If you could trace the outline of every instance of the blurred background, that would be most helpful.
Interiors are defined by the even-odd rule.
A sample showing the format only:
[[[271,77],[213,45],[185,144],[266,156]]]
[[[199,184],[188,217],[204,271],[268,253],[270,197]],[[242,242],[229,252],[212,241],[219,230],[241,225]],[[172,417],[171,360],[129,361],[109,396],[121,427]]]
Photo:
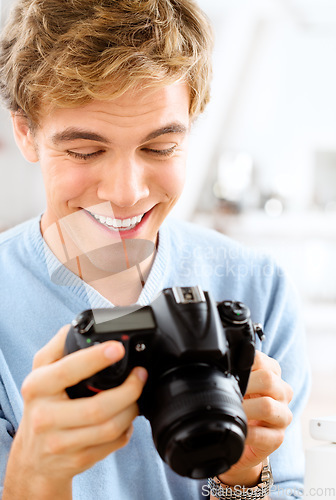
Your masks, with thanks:
[[[313,377],[311,397],[303,417],[303,431],[306,448],[312,444],[307,430],[310,417],[336,414],[336,320],[336,87],[336,0],[198,0],[213,22],[216,34],[212,101],[192,129],[186,189],[174,211],[176,216],[220,231],[248,245],[273,254],[292,276],[301,297]],[[16,148],[12,135],[8,113],[0,108],[0,230],[6,229],[43,211],[45,202],[42,180],[38,166],[25,162]],[[0,0],[1,24],[6,17],[11,0]]]

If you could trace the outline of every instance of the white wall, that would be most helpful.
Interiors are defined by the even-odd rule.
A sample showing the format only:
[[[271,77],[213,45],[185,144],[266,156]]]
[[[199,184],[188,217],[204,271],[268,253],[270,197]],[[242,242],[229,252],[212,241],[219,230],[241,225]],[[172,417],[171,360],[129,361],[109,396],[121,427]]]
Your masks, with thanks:
[[[0,112],[0,227],[7,227],[27,219],[43,211],[44,203],[44,193],[41,173],[38,164],[30,164],[24,160],[16,146],[12,134],[10,118],[6,110],[1,109]]]
[[[189,183],[177,211],[183,217],[189,217],[197,207],[197,197],[192,198],[192,193],[201,192],[209,177],[209,169],[214,169],[219,154],[226,150],[245,151],[253,156],[258,176],[258,187],[265,193],[286,189],[289,208],[304,209],[310,204],[314,188],[313,165],[313,154],[316,149],[336,149],[336,101],[335,97],[336,69],[334,62],[336,47],[336,5],[334,1],[321,0],[299,1],[229,1],[217,2],[203,0],[202,4],[213,18],[217,34],[217,44],[214,58],[215,74],[213,89],[213,101],[199,126],[191,145]],[[212,201],[209,196],[202,205],[203,209],[212,208]],[[214,5],[224,6],[216,12]]]

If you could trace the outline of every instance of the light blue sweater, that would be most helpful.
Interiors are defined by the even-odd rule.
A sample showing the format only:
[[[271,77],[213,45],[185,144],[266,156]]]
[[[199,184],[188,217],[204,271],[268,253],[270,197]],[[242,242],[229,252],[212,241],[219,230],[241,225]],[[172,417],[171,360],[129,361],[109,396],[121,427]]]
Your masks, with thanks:
[[[160,229],[158,251],[148,279],[139,299],[141,305],[149,304],[163,288],[174,286],[189,286],[198,284],[205,290],[209,290],[216,301],[227,299],[239,300],[250,306],[253,321],[264,325],[266,340],[257,347],[278,360],[281,366],[283,377],[294,388],[294,397],[290,406],[295,418],[287,430],[284,443],[271,457],[276,486],[281,498],[288,498],[283,490],[295,492],[302,487],[303,461],[299,415],[306,400],[309,383],[309,372],[305,355],[305,339],[298,312],[298,302],[289,280],[270,258],[256,255],[219,233],[169,218]],[[45,244],[40,232],[38,217],[0,235],[0,488],[1,493],[7,458],[13,437],[22,416],[23,406],[20,390],[22,382],[31,370],[34,354],[49,341],[62,325],[70,322],[82,310],[92,307],[111,307],[111,303],[65,268],[62,276],[64,287],[50,281],[50,272],[60,264]],[[136,417],[134,431],[130,443],[73,480],[73,499],[78,500],[188,500],[205,499],[208,491],[204,481],[199,482],[178,476],[161,460],[152,442],[150,426],[145,417]]]

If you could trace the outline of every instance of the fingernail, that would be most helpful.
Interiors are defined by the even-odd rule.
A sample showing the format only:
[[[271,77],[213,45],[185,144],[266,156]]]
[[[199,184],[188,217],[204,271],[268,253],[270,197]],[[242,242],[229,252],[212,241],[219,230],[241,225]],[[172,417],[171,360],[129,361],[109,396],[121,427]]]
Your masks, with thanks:
[[[135,367],[135,373],[136,375],[141,381],[145,383],[147,381],[148,375],[147,370],[145,368],[141,367],[137,367],[136,369]]]
[[[108,346],[104,349],[104,354],[106,358],[113,361],[120,357],[120,356],[123,351],[123,346],[121,342],[115,342],[115,343]]]

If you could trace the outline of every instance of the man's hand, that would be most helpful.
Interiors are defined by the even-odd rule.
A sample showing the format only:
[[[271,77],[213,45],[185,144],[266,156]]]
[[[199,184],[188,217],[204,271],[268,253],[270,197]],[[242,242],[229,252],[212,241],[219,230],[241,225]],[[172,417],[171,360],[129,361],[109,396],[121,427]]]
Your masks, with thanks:
[[[238,485],[253,486],[258,484],[262,467],[261,462],[282,444],[286,429],[292,419],[292,414],[288,407],[293,395],[292,389],[286,382],[281,379],[281,369],[278,362],[257,350],[243,403],[243,407],[248,420],[248,432],[243,454],[239,461],[225,473],[218,476],[223,483],[234,486]]]
[[[66,499],[71,498],[71,483],[73,476],[87,469],[111,453],[127,444],[132,432],[132,422],[138,413],[138,407],[136,402],[140,395],[147,377],[147,371],[140,367],[135,368],[123,384],[118,387],[101,392],[93,397],[70,400],[66,394],[65,389],[118,361],[124,356],[124,348],[121,343],[111,341],[79,351],[63,357],[64,345],[69,326],[62,328],[54,338],[36,354],[32,371],[25,380],[22,386],[24,405],[23,417],[13,443],[8,463],[3,500],[12,499]]]

